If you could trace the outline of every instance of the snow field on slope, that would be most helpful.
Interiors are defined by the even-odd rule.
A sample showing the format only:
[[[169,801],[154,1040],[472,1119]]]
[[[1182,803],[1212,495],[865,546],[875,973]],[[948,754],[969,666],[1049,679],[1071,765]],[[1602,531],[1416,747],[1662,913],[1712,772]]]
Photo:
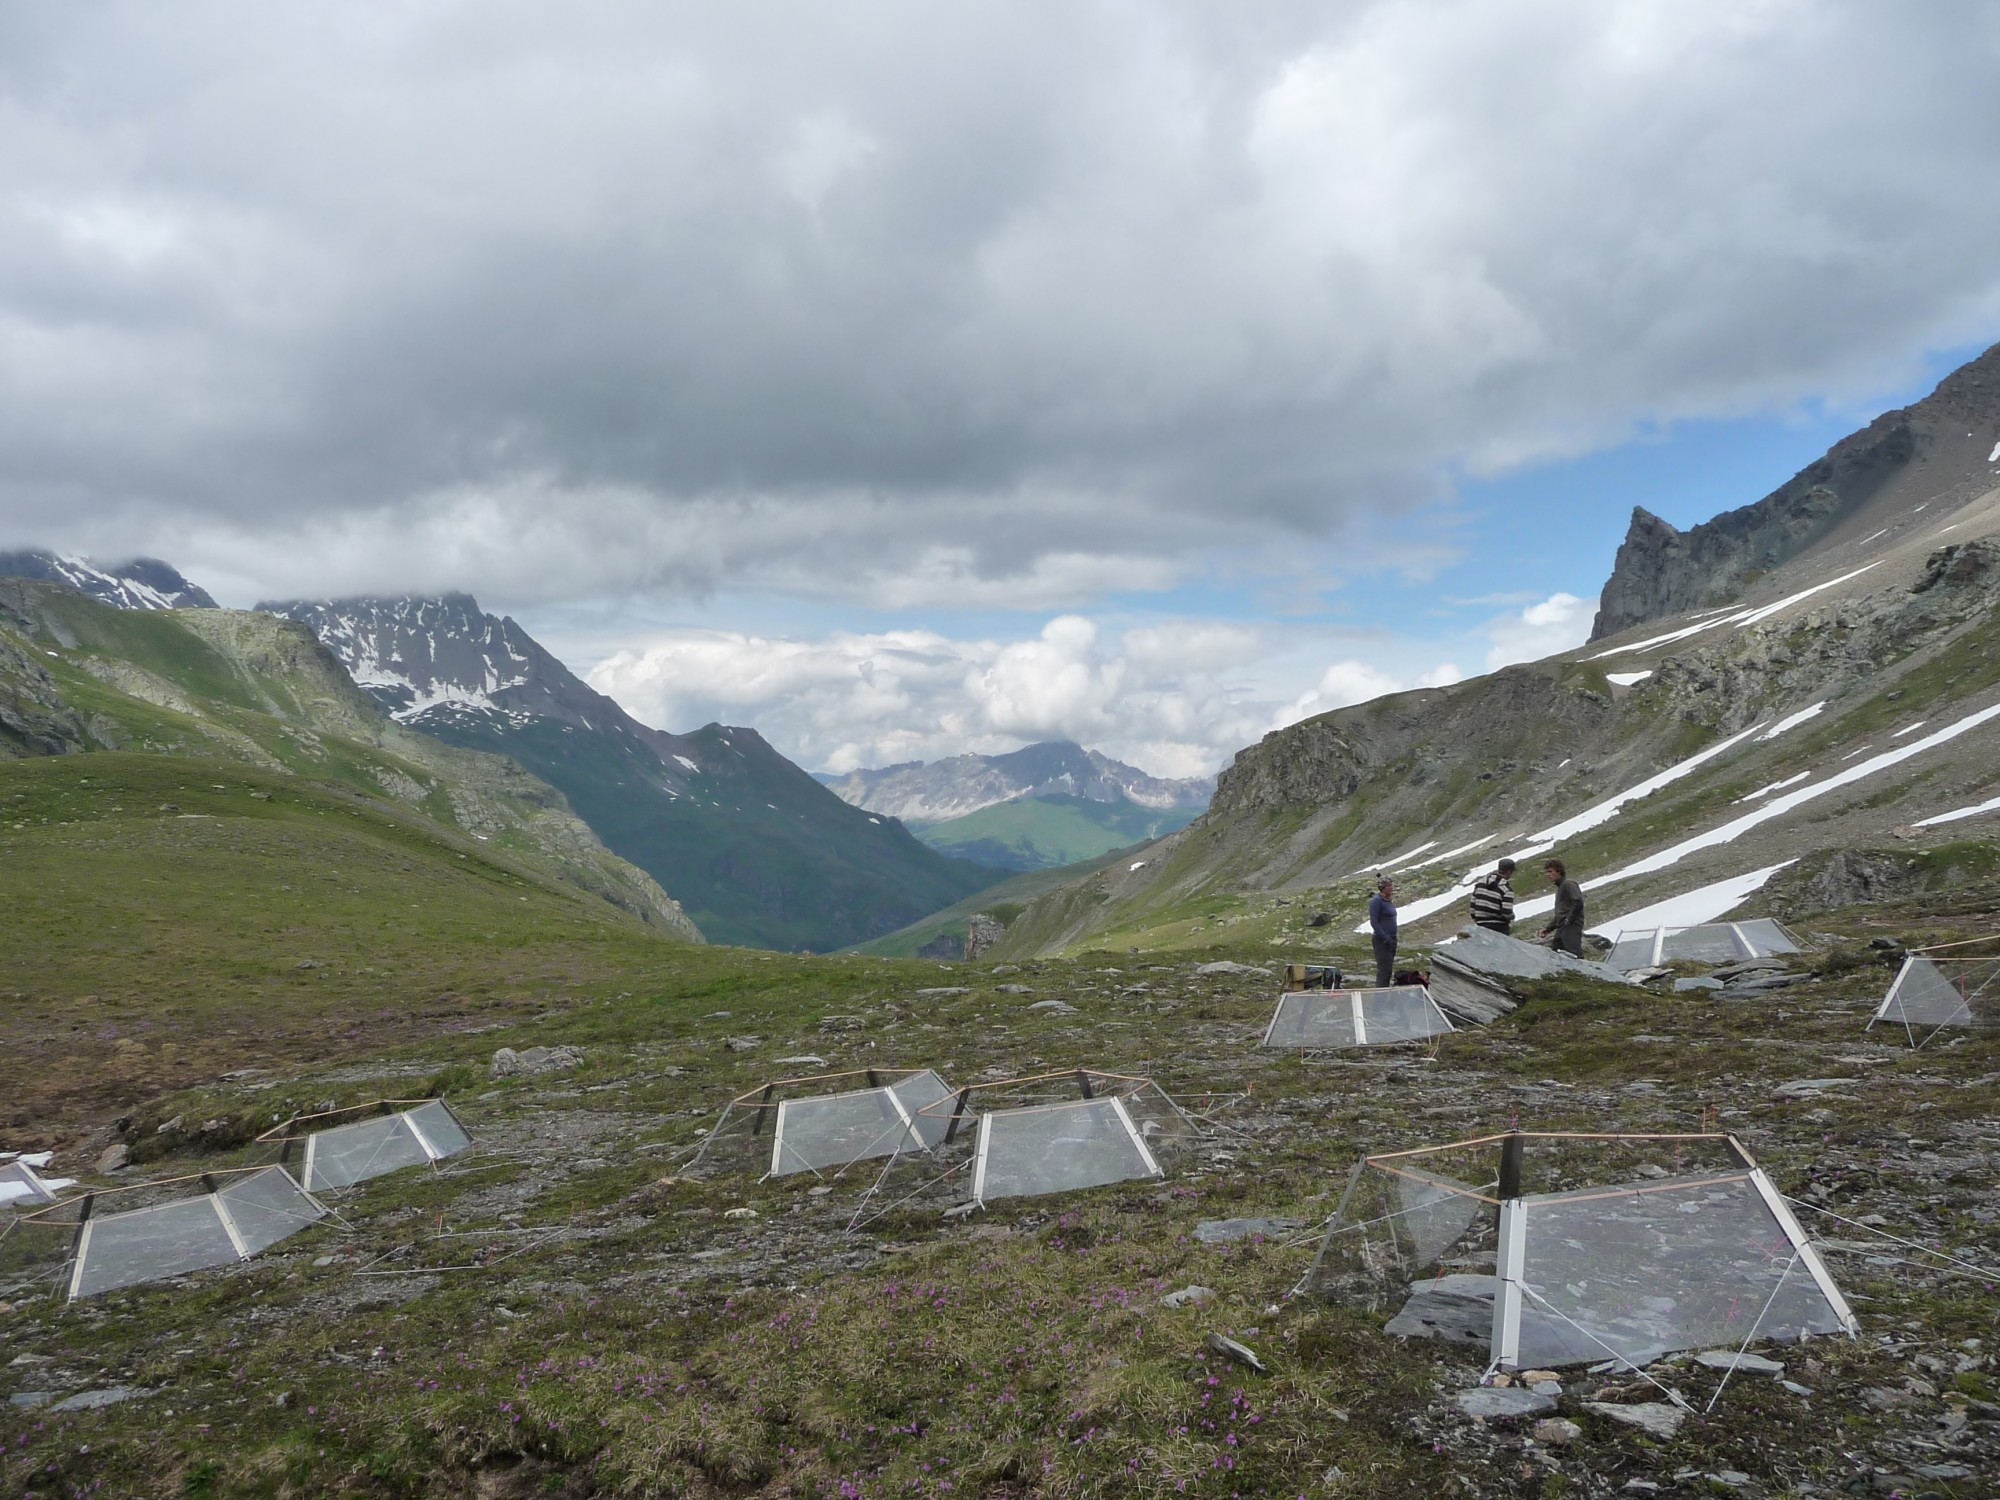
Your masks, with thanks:
[[[1945,824],[2000,809],[2000,796],[1981,803],[1953,810],[1918,821],[1913,826],[1920,828]]]
[[[1706,885],[1628,912],[1588,928],[1592,932],[1615,938],[1622,931],[1644,930],[1661,927],[1687,927],[1715,921],[1741,904],[1746,897],[1763,887],[1773,875],[1797,861],[1789,860]]]
[[[1591,890],[1670,867],[1701,850],[1733,842],[1743,834],[1828,793],[1867,778],[2000,717],[2000,705],[1994,705],[1964,717],[1920,739],[1877,754],[1826,779],[1778,796],[1718,827],[1676,843],[1609,874],[1579,881],[1583,889]],[[1688,773],[1702,763],[1754,734],[1761,740],[1771,737],[1755,725],[1623,793],[1550,830],[1512,856],[1519,864],[1553,848],[1572,826],[1591,828],[1611,817],[1622,804]],[[1447,891],[1399,906],[1399,919],[1405,923],[1419,920],[1469,898],[1475,876],[1469,876]],[[1553,894],[1522,900],[1516,907],[1517,920],[1552,912]],[[1772,734],[1813,717],[1824,706],[1822,702],[1773,726]],[[1365,921],[1353,930],[1358,934],[1371,930]]]
[[[1619,655],[1648,650],[1663,645],[1670,644],[1718,627],[1740,628],[1757,623],[1825,590],[1839,585],[1879,565],[1873,563],[1800,591],[1774,602],[1709,619],[1631,644],[1612,648],[1585,658],[1586,661],[1596,661]]]

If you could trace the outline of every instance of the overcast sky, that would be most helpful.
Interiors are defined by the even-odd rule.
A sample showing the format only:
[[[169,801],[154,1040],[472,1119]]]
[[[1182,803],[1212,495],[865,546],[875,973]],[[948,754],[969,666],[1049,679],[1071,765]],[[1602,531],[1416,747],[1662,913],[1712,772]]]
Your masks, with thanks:
[[[1169,774],[1211,768],[1274,723],[1388,688],[1472,673],[1579,641],[1635,498],[1685,524],[1759,496],[1879,407],[1908,399],[2000,331],[2000,7],[1736,0],[1313,3],[563,4],[69,3],[0,12],[0,544],[167,557],[225,600],[469,588],[655,723],[752,722],[805,764],[840,768],[1070,734]]]

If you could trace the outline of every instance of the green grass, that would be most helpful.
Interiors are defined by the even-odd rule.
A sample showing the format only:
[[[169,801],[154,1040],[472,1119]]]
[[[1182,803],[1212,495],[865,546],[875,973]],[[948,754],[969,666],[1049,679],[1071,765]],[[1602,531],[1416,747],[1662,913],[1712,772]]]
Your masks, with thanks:
[[[1031,870],[1072,865],[1151,840],[1181,828],[1198,816],[1198,809],[1151,809],[1128,803],[1108,803],[1080,797],[1051,795],[1015,799],[915,830],[919,839],[938,851],[1002,869]]]

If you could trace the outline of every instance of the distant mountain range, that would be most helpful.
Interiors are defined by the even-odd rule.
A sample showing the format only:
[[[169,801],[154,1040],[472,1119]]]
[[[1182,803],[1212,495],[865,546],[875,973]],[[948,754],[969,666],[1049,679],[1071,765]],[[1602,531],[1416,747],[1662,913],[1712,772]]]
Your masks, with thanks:
[[[139,558],[112,566],[100,566],[84,559],[35,549],[0,553],[0,577],[14,577],[65,585],[101,602],[123,609],[152,610],[184,608],[217,608],[216,601],[170,565],[157,559]]]
[[[912,762],[821,778],[844,800],[875,813],[903,819],[923,842],[946,853],[1014,870],[1041,869],[1095,858],[1109,851],[1155,838],[1186,825],[1207,806],[1215,786],[1211,778],[1162,779],[1069,741],[1053,741],[994,756],[964,755],[930,763]]]
[[[584,683],[513,620],[484,613],[469,594],[438,597],[266,601],[257,608],[307,624],[397,722],[455,745],[508,755],[559,789],[608,847],[658,879],[713,942],[823,952],[891,932],[1000,878],[993,870],[933,851],[895,820],[847,804],[771,748],[754,730],[711,724],[686,735],[654,730]]]

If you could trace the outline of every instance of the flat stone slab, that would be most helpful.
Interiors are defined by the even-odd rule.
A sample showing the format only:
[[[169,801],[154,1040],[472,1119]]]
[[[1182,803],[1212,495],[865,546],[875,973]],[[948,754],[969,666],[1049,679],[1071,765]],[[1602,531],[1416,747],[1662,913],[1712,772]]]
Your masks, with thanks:
[[[1385,1331],[1395,1336],[1437,1338],[1456,1343],[1490,1345],[1494,1309],[1495,1279],[1492,1275],[1453,1273],[1414,1285],[1406,1305],[1385,1325]]]
[[[1207,963],[1199,966],[1194,970],[1198,974],[1210,975],[1221,974],[1248,974],[1269,977],[1273,971],[1269,969],[1226,960]]]
[[[1201,1304],[1212,1300],[1216,1294],[1213,1289],[1196,1284],[1192,1284],[1160,1297],[1160,1304],[1166,1307],[1178,1307],[1191,1304]]]
[[[1778,1375],[1784,1374],[1785,1366],[1781,1363],[1756,1354],[1725,1349],[1703,1351],[1696,1356],[1696,1362],[1708,1368],[1727,1371],[1733,1368],[1739,1372]]]
[[[1714,991],[1723,988],[1721,981],[1705,976],[1676,979],[1673,986],[1674,992]]]
[[[1196,1241],[1208,1244],[1233,1242],[1258,1236],[1272,1238],[1303,1228],[1303,1222],[1288,1218],[1258,1217],[1247,1217],[1199,1222],[1194,1231]]]
[[[1025,1008],[1030,1011],[1039,1011],[1057,1014],[1078,1014],[1077,1007],[1060,1000],[1049,999],[1032,1003]]]
[[[1239,1341],[1217,1333],[1211,1332],[1204,1336],[1203,1344],[1206,1349],[1260,1374],[1269,1374],[1268,1368],[1254,1350]]]
[[[97,1409],[107,1407],[154,1394],[150,1389],[119,1386],[81,1392],[56,1403],[50,1410],[54,1412],[65,1412]]]
[[[912,992],[916,997],[947,997],[967,994],[971,991],[965,986],[947,986],[918,989]]]
[[[1826,1089],[1852,1086],[1861,1080],[1846,1078],[1814,1078],[1789,1081],[1778,1085],[1774,1091],[1777,1097],[1788,1099],[1815,1097]]]
[[[1457,1393],[1454,1399],[1461,1410],[1470,1416],[1484,1420],[1500,1418],[1519,1418],[1544,1415],[1556,1409],[1555,1398],[1518,1386],[1503,1387],[1477,1387]]]
[[[1455,962],[1482,974],[1527,979],[1541,979],[1568,973],[1581,974],[1607,982],[1628,985],[1634,982],[1623,972],[1600,962],[1578,959],[1552,949],[1475,926],[1468,926],[1454,939],[1434,951],[1448,956]]]
[[[1592,1412],[1663,1438],[1670,1438],[1676,1435],[1688,1415],[1685,1409],[1668,1403],[1652,1402],[1625,1404],[1592,1401],[1583,1403]]]

